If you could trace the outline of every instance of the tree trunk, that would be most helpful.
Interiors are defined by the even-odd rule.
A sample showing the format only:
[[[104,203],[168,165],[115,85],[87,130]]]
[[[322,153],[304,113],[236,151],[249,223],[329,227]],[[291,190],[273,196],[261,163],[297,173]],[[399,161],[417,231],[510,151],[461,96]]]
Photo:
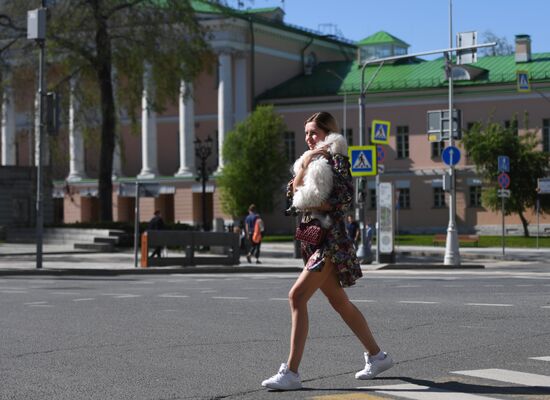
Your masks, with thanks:
[[[529,223],[521,211],[519,211],[518,214],[522,223],[524,232],[524,237],[529,237],[529,231],[528,229]]]
[[[112,208],[112,178],[113,156],[115,145],[115,139],[116,117],[111,71],[112,67],[112,62],[111,43],[107,28],[106,21],[100,17],[97,21],[96,43],[97,49],[97,55],[96,72],[100,88],[101,100],[101,141],[99,171],[99,180],[98,185],[100,209],[100,221],[113,221]]]

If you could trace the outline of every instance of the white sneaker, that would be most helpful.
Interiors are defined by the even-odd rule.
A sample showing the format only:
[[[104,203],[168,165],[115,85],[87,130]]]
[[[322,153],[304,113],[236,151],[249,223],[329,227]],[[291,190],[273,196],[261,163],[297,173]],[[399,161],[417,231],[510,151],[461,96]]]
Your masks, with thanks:
[[[264,380],[261,384],[262,386],[270,389],[281,390],[297,390],[302,389],[302,383],[301,385],[300,375],[289,370],[286,363],[282,363],[280,368],[277,374],[268,379]]]
[[[381,373],[391,368],[394,364],[392,359],[390,355],[384,352],[384,358],[380,359],[375,359],[367,353],[365,351],[364,355],[366,364],[364,369],[356,373],[355,378],[361,380],[367,380],[372,379]]]

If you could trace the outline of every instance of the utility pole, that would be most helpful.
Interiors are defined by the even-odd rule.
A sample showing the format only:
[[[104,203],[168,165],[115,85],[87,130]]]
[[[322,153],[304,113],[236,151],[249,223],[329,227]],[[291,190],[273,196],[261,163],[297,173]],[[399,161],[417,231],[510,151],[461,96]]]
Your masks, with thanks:
[[[449,168],[451,187],[449,194],[449,220],[447,232],[446,245],[444,260],[444,265],[460,265],[460,257],[456,224],[456,173],[454,163],[450,163]],[[453,87],[452,64],[452,51],[446,52],[446,67],[448,78],[448,106],[449,146],[454,146],[454,124],[453,101]],[[449,0],[449,48],[453,49],[452,9],[452,0]]]
[[[28,11],[27,22],[27,38],[35,41],[39,47],[38,93],[38,98],[37,105],[39,116],[39,128],[35,135],[37,153],[36,194],[36,269],[42,269],[43,226],[44,222],[43,215],[43,170],[43,145],[45,126],[44,108],[45,90],[46,83],[45,80],[45,51],[46,29],[46,0],[41,0],[41,8]]]

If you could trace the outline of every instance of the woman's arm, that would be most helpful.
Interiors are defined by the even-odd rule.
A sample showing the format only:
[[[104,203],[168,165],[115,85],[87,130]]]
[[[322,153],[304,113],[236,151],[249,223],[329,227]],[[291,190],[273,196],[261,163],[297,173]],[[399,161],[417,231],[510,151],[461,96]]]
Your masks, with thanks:
[[[327,156],[327,152],[326,147],[323,148],[316,149],[308,151],[304,154],[301,167],[295,177],[293,183],[293,193],[295,193],[298,188],[303,185],[303,180],[308,166],[315,156],[320,155]]]

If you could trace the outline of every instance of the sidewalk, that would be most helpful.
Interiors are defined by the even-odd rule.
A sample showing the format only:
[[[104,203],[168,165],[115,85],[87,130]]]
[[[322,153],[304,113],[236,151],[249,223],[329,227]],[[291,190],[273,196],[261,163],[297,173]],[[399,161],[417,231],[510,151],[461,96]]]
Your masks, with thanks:
[[[240,266],[207,266],[135,268],[133,249],[126,248],[121,251],[113,253],[104,253],[76,251],[70,245],[54,245],[44,244],[43,249],[43,269],[36,269],[36,246],[32,244],[24,244],[0,243],[0,276],[13,275],[45,274],[70,275],[168,274],[175,273],[229,273],[240,272],[244,273],[275,272],[298,272],[304,267],[301,258],[294,258],[294,250],[293,243],[262,243],[261,264],[249,264],[243,255]],[[509,248],[505,249],[505,258],[502,258],[502,248],[479,248],[469,247],[460,249],[461,266],[443,266],[445,248],[432,246],[396,246],[396,264],[375,264],[363,265],[364,271],[383,269],[446,269],[483,268],[484,260],[529,261],[547,262],[550,258],[550,249],[519,249]]]

